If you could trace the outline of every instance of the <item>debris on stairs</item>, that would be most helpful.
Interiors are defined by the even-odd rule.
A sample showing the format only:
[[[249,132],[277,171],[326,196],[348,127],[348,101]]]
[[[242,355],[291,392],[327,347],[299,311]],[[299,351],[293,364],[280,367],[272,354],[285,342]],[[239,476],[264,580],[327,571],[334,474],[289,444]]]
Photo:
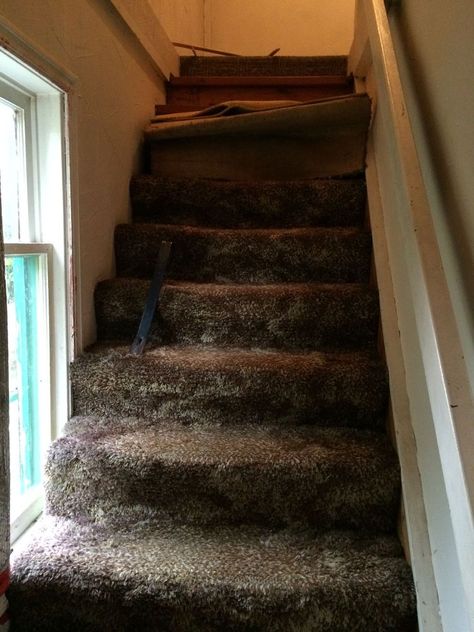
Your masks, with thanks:
[[[282,56],[250,57],[186,56],[181,58],[181,69],[179,77],[172,77],[167,86],[167,104],[156,106],[156,114],[164,114],[204,109],[217,103],[234,100],[286,100],[307,101],[350,94],[353,90],[353,77],[347,77],[347,58],[343,56],[309,57],[288,57]]]
[[[377,291],[370,283],[371,237],[365,226],[364,141],[370,115],[368,97],[337,97],[312,114],[312,134],[274,122],[270,136],[258,126],[229,135],[228,128],[195,133],[196,126],[163,128],[154,122],[147,132],[153,173],[134,177],[131,188],[134,223],[116,227],[117,278],[98,283],[95,295],[99,341],[71,365],[74,416],[50,449],[47,466],[46,514],[13,564],[10,598],[14,629],[20,632],[109,631],[238,632],[407,632],[417,630],[414,582],[396,534],[401,479],[396,454],[384,430],[388,397],[387,371],[377,351],[378,309]],[[172,259],[147,348],[141,357],[128,352],[139,322],[161,240],[173,242]],[[249,77],[254,72],[315,69],[315,60],[226,58],[191,58],[182,63],[190,75],[232,68]],[[257,157],[245,164],[241,158],[257,149]]]

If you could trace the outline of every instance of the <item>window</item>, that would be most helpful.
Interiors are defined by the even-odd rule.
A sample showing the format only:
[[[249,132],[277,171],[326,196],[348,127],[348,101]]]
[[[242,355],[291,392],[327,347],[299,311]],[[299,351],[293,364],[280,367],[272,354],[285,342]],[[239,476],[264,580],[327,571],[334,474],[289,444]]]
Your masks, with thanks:
[[[47,447],[68,416],[68,315],[66,301],[67,292],[68,228],[64,190],[65,175],[64,154],[64,93],[0,49],[0,187],[6,274],[9,355],[11,520],[12,540],[16,539],[42,510],[42,470]]]
[[[47,301],[48,282],[47,271],[47,253],[33,254],[29,247],[27,254],[11,254],[5,257],[7,290],[9,366],[11,515],[14,525],[28,521],[28,516],[40,510],[42,460],[45,448],[49,442],[51,422],[49,411],[49,335]]]

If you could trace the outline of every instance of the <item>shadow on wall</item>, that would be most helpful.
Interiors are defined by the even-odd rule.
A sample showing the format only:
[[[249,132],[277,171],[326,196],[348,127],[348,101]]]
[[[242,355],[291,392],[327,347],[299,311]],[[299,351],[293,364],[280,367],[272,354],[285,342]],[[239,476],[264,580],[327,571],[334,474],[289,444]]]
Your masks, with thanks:
[[[431,179],[424,169],[425,184],[431,204],[438,197],[443,224],[447,227],[454,252],[456,275],[461,282],[470,308],[471,323],[474,327],[474,238],[470,216],[472,208],[465,191],[470,186],[470,198],[474,204],[474,188],[472,177],[465,181],[466,173],[459,172],[459,163],[472,169],[473,147],[468,137],[473,134],[474,116],[465,117],[469,102],[463,93],[467,85],[472,87],[471,66],[459,47],[450,46],[446,31],[454,32],[451,24],[432,45],[444,62],[439,64],[431,55],[433,65],[427,73],[426,59],[430,52],[404,7],[394,7],[391,11],[391,21],[395,26],[406,57],[406,65],[404,69],[412,86],[416,86],[414,96],[421,115],[417,121],[413,120],[414,127],[419,126],[427,148],[433,172]],[[451,17],[438,10],[437,20],[447,21]],[[458,132],[460,125],[464,127],[466,134],[450,134],[455,128]],[[445,101],[449,97],[449,114],[442,120],[442,114],[447,110]]]

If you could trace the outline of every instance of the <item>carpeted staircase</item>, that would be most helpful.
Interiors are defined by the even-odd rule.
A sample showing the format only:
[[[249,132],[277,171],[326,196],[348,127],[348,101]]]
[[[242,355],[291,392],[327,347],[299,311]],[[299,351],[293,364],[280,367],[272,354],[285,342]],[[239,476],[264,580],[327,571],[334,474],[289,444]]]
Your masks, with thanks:
[[[10,596],[14,632],[127,631],[407,632],[416,629],[415,596],[411,573],[396,535],[400,480],[397,457],[385,432],[388,389],[386,368],[377,351],[378,309],[377,291],[369,281],[371,262],[370,234],[365,228],[365,187],[362,172],[299,180],[222,180],[163,176],[157,173],[135,177],[131,186],[134,223],[116,228],[117,278],[99,283],[95,298],[99,341],[71,366],[75,417],[68,422],[65,435],[51,446],[47,467],[47,511],[27,548],[14,561]],[[161,239],[174,242],[167,281],[145,353],[139,358],[128,353],[144,304]]]

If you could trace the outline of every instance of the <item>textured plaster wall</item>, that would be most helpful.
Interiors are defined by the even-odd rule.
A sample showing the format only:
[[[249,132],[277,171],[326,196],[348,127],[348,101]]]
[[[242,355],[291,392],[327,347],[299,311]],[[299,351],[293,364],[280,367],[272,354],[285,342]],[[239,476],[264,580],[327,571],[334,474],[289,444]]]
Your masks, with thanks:
[[[407,98],[410,118],[414,129],[430,202],[434,215],[446,270],[471,374],[471,380],[474,388],[474,180],[473,174],[474,156],[474,83],[471,78],[474,65],[474,4],[471,0],[447,1],[441,0],[411,0],[393,8],[390,14],[391,27]]]
[[[95,319],[93,305],[93,293],[96,282],[114,274],[113,245],[113,233],[115,224],[129,220],[128,182],[132,173],[138,169],[143,128],[152,114],[155,102],[164,102],[163,85],[146,55],[109,2],[104,0],[0,0],[0,19],[5,18],[35,47],[77,77],[73,90],[72,107],[73,138],[72,175],[73,189],[76,193],[77,215],[76,236],[79,240],[80,302],[84,345],[95,339]]]
[[[204,11],[205,0],[149,0],[151,5],[168,35],[170,40],[200,46],[204,46]],[[187,54],[182,48],[177,50],[182,54]]]
[[[279,46],[281,55],[347,55],[352,42],[355,0],[205,0],[207,19],[206,23],[208,46],[233,52],[250,55],[265,55]]]

